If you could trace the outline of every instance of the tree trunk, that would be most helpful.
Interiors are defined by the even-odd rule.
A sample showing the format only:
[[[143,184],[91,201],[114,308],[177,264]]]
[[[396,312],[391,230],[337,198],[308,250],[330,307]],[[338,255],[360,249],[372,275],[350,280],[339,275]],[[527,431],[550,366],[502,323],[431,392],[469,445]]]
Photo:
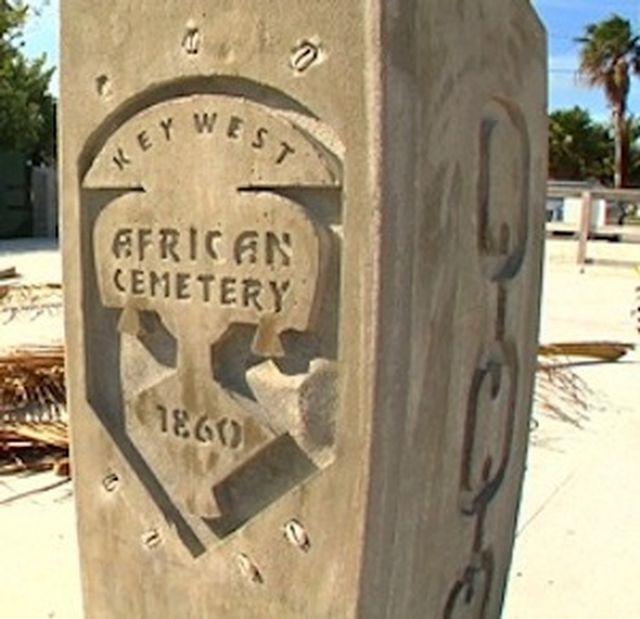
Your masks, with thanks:
[[[614,185],[616,189],[626,186],[627,182],[628,150],[628,134],[626,128],[626,124],[624,104],[614,106],[613,115],[615,150]]]

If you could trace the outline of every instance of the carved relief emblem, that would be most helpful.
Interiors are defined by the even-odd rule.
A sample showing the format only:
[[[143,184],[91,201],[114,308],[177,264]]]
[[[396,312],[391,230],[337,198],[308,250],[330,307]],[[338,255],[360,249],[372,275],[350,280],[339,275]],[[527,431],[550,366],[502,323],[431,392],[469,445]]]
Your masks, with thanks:
[[[335,272],[337,233],[313,207],[323,192],[336,192],[341,185],[338,159],[285,115],[242,97],[204,93],[169,99],[135,114],[108,136],[83,177],[83,191],[102,195],[90,233],[96,289],[101,312],[116,312],[123,430],[171,500],[197,533],[203,522],[221,539],[330,460],[335,392],[336,355],[331,353],[335,312],[327,309],[326,298]]]

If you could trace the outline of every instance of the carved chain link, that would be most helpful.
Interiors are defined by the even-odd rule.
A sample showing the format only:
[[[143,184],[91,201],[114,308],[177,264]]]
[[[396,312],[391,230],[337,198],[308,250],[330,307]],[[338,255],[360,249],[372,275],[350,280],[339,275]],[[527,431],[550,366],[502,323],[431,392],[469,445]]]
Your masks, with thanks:
[[[511,102],[495,99],[490,103],[481,122],[480,135],[477,220],[478,224],[477,249],[486,279],[497,300],[492,339],[479,354],[478,362],[471,378],[466,414],[460,481],[459,508],[464,517],[475,519],[474,535],[469,564],[451,591],[444,612],[445,619],[456,617],[485,618],[495,575],[494,549],[485,541],[485,523],[488,511],[505,478],[511,454],[517,409],[520,363],[517,343],[508,329],[509,282],[520,273],[525,256],[528,233],[530,147],[524,117]],[[491,159],[506,145],[500,142],[499,128],[506,129],[509,141],[514,133],[519,136],[522,168],[518,179],[515,206],[496,213],[496,203],[504,200],[493,186],[497,175],[506,173]]]

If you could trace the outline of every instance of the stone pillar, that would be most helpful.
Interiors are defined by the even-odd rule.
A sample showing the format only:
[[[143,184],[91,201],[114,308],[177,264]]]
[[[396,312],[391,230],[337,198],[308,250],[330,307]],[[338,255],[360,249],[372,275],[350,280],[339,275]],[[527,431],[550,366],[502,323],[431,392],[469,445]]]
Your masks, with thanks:
[[[536,353],[544,212],[546,127],[545,34],[526,0],[337,0],[325,1],[125,0],[64,0],[63,11],[62,130],[65,283],[73,449],[86,615],[91,618],[351,618],[498,617],[511,553],[524,464]]]

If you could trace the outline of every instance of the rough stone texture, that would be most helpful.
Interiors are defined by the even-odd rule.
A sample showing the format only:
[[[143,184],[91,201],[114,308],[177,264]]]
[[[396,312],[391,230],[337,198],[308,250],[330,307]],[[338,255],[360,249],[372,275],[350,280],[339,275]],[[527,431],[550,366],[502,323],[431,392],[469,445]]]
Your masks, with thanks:
[[[526,444],[538,321],[545,162],[545,47],[542,29],[525,0],[265,2],[119,0],[109,3],[69,0],[63,3],[62,139],[66,298],[75,466],[86,613],[88,617],[341,617],[497,617],[510,557]]]

